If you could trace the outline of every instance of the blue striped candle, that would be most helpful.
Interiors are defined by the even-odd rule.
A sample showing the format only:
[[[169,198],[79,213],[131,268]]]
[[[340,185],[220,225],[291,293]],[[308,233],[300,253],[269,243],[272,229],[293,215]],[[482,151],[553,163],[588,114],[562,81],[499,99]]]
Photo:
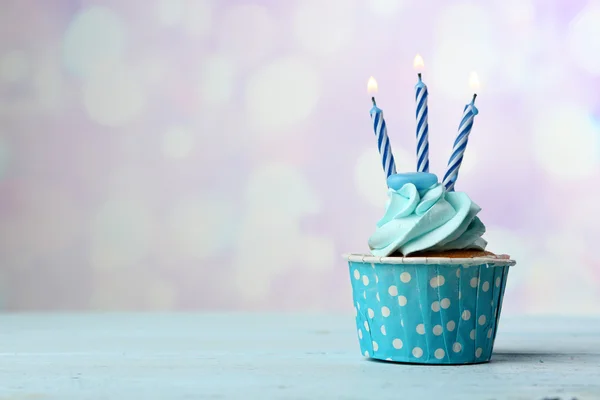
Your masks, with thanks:
[[[478,115],[478,110],[474,104],[477,95],[474,93],[473,100],[465,106],[463,116],[459,128],[457,137],[454,143],[452,154],[448,163],[447,170],[444,176],[443,184],[447,191],[454,191],[454,187],[458,176],[459,169],[463,159],[464,152],[468,142],[468,138],[472,128],[475,115]]]
[[[422,82],[421,73],[418,73],[418,82],[415,88],[416,93],[415,97],[417,106],[416,111],[417,129],[416,127],[417,150],[417,172],[429,172],[429,162],[428,125],[428,90],[426,85]]]
[[[391,175],[396,173],[395,163],[387,133],[387,129],[382,110],[378,108],[374,97],[372,97],[372,102],[373,106],[370,112],[373,124],[375,136],[377,137],[378,149],[381,156],[382,164],[387,179]]]

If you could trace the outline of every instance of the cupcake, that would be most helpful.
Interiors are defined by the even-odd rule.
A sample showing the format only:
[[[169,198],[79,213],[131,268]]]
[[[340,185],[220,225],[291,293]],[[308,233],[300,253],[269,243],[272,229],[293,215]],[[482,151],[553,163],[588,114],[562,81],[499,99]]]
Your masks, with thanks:
[[[486,362],[491,359],[509,267],[516,263],[507,256],[495,254],[486,250],[485,227],[477,215],[481,209],[463,192],[447,191],[434,174],[426,173],[391,174],[388,178],[388,201],[385,212],[368,241],[371,254],[349,254],[344,256],[348,261],[353,293],[357,332],[361,353],[366,357],[397,362],[431,364],[466,364]]]

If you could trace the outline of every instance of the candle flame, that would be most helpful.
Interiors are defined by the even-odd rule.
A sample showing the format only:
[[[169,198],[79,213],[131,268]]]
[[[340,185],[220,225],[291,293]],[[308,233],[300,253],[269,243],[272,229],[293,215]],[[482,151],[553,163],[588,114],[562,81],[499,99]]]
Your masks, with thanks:
[[[413,65],[414,69],[418,72],[422,71],[424,68],[424,61],[421,55],[419,54],[417,54],[414,59]]]
[[[371,76],[368,81],[368,93],[371,94],[376,94],[378,90],[378,85],[374,77]]]
[[[475,92],[479,90],[480,90],[481,84],[480,86],[480,81],[477,73],[475,72],[471,72],[469,79],[469,85],[471,89]]]

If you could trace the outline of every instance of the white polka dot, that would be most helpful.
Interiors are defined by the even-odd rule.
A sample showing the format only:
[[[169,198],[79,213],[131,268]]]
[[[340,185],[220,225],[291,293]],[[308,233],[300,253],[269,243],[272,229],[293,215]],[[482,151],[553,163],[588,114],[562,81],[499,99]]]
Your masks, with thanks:
[[[388,317],[390,316],[390,309],[388,307],[384,306],[381,309],[382,316],[387,318]]]
[[[387,361],[392,361],[392,358],[386,358]]]
[[[365,286],[369,284],[369,278],[365,275],[364,276],[363,274],[362,281]]]
[[[445,298],[441,300],[440,304],[443,309],[447,309],[449,308],[451,303],[449,299],[447,298]]]
[[[249,122],[256,134],[266,138],[279,137],[286,132],[294,132],[294,129],[284,129],[306,120],[311,114],[317,105],[321,89],[319,81],[319,76],[314,66],[309,60],[298,57],[288,57],[273,61],[256,70],[246,81],[245,104]]]
[[[356,268],[354,271],[354,278],[358,280],[359,278],[360,280],[360,274],[358,270]]]
[[[495,285],[496,287],[500,287],[501,279],[500,277],[497,277],[495,281]]]
[[[401,295],[398,298],[398,304],[401,306],[405,306],[407,303],[407,298],[405,296]]]
[[[365,357],[369,357],[370,356],[368,351],[365,351],[364,354]]]
[[[445,280],[444,276],[440,275],[438,275],[430,280],[430,285],[432,288],[436,288],[445,284]]]
[[[462,346],[459,342],[455,342],[452,347],[453,351],[456,353],[460,352],[462,350]]]
[[[400,339],[397,338],[392,341],[392,346],[396,349],[401,349],[403,347],[403,343],[401,339]]]
[[[376,294],[376,299],[379,303],[380,301],[380,296],[378,292]]]
[[[398,294],[398,290],[396,286],[395,285],[392,285],[388,288],[388,292],[390,296],[397,296]]]
[[[488,331],[487,335],[488,339],[491,339],[493,332],[492,328],[491,327]]]
[[[386,329],[385,325],[382,325],[380,329],[382,334],[385,336],[387,333],[386,334]]]
[[[402,319],[401,322],[400,321],[402,327],[404,327],[404,322]]]
[[[452,320],[448,322],[446,326],[447,330],[452,332],[453,331],[454,331],[456,325],[454,321]]]
[[[482,348],[477,348],[475,354],[477,358],[481,357],[482,353],[483,349],[482,351]]]
[[[471,330],[469,335],[471,340],[475,340],[476,335],[476,331],[477,330],[473,329]]]
[[[370,308],[366,311],[368,311],[368,314],[369,318],[374,318],[374,314],[375,315],[373,310]]]
[[[488,281],[487,281],[483,283],[482,288],[483,292],[487,292],[489,289],[490,285]]]
[[[436,325],[433,327],[433,331],[434,335],[438,336],[442,334],[443,330],[443,329],[441,325]]]
[[[461,275],[461,271],[460,266],[458,269],[457,267],[456,274],[456,275],[458,279]]]
[[[462,319],[465,320],[465,321],[470,319],[471,315],[470,311],[468,310],[464,310],[462,314]]]
[[[462,293],[463,292],[459,291],[458,295],[459,301],[462,297]]]
[[[440,360],[444,358],[445,354],[445,351],[443,349],[439,348],[440,349],[435,350],[434,354],[435,358]]]
[[[376,264],[372,263],[370,264],[373,269],[375,269],[375,265]]]
[[[379,282],[378,275],[375,275],[375,282],[378,283]]]
[[[412,353],[415,358],[421,358],[423,354],[423,350],[419,347],[415,347],[414,349],[413,347]]]
[[[374,351],[377,351],[378,349],[378,344],[374,341],[372,341],[372,346]]]
[[[363,334],[361,329],[358,329],[358,335],[359,339],[362,339],[363,338]]]
[[[424,324],[418,324],[416,327],[416,332],[419,334],[424,335],[425,333],[425,329]]]
[[[360,305],[357,301],[356,305],[357,303],[357,307],[360,311]]]
[[[370,330],[369,325],[367,321],[364,321],[364,327],[367,332],[371,331]]]
[[[470,285],[472,288],[476,288],[478,286],[479,280],[477,277],[472,277],[470,281]]]
[[[410,283],[411,277],[410,273],[406,272],[402,272],[404,273],[401,273],[400,278],[403,283],[408,283],[409,281]]]
[[[478,320],[479,325],[484,325],[486,322],[486,317],[485,315],[481,315]]]
[[[363,298],[366,299],[366,291],[363,291]]]
[[[432,311],[437,312],[441,311],[440,310],[440,305],[439,301],[434,301],[431,305],[431,307]]]

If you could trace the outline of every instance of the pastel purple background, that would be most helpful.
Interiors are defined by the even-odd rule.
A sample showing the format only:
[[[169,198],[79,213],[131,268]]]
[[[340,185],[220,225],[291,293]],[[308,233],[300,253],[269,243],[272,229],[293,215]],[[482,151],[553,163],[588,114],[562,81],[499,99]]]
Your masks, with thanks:
[[[251,1],[183,0],[116,1],[66,0],[2,0],[0,18],[0,295],[3,308],[9,310],[107,309],[226,309],[351,310],[351,295],[347,269],[340,253],[367,251],[366,243],[384,209],[386,189],[368,113],[367,79],[373,74],[379,82],[378,104],[384,109],[399,170],[415,170],[414,57],[419,52],[425,60],[424,80],[429,85],[431,166],[433,171],[442,176],[465,102],[470,100],[469,73],[476,70],[481,80],[477,116],[457,186],[483,207],[482,216],[492,251],[511,254],[519,263],[510,274],[504,310],[508,313],[598,313],[600,290],[598,186],[600,179],[600,4],[582,1],[502,0],[456,2],[403,0]]]

